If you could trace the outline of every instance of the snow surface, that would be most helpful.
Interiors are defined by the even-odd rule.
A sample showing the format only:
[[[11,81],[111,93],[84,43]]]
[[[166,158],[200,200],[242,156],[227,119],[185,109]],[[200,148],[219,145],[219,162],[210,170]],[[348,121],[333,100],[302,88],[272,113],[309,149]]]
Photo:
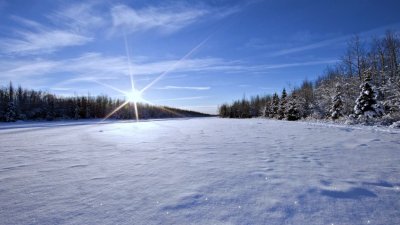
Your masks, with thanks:
[[[200,119],[130,122],[115,122],[99,124],[94,122],[72,123],[35,123],[0,126],[0,224],[336,224],[400,224],[400,131],[368,128],[363,129],[344,126],[334,126],[300,122],[290,122],[259,119],[238,120],[230,119],[204,118]]]

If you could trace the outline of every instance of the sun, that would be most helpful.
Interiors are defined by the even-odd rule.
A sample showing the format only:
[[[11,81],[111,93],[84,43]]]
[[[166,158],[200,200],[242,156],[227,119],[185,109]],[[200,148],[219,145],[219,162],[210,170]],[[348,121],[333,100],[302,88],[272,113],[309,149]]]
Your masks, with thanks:
[[[130,103],[133,103],[134,108],[135,112],[136,121],[140,121],[139,120],[138,102],[147,104],[154,105],[152,103],[144,99],[142,95],[148,89],[177,67],[180,63],[188,58],[196,51],[206,43],[211,36],[210,35],[191,50],[184,56],[169,68],[160,74],[159,76],[146,86],[140,90],[136,89],[134,84],[132,68],[130,56],[129,52],[127,39],[125,33],[124,34],[125,49],[128,61],[128,65],[130,81],[132,90],[128,92],[126,92],[115,87],[98,81],[93,81],[99,84],[115,90],[115,91],[119,92],[125,96],[125,102],[124,102],[105,117],[102,121],[103,121],[111,117],[115,113]]]
[[[141,92],[136,90],[133,90],[127,93],[126,94],[126,100],[129,102],[135,103],[139,102],[143,102],[144,100],[142,96],[142,93]]]

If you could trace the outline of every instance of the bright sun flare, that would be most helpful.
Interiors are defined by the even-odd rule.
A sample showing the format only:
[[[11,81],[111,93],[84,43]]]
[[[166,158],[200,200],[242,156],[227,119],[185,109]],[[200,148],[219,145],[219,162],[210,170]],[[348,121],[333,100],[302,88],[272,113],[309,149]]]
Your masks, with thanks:
[[[142,95],[139,91],[135,90],[130,91],[132,92],[126,93],[126,95],[127,101],[130,102],[135,103],[143,101]]]
[[[139,91],[135,89],[132,71],[131,64],[130,56],[127,41],[125,33],[124,35],[125,47],[128,60],[128,65],[131,84],[132,89],[130,92],[126,92],[119,89],[110,85],[101,83],[100,81],[94,81],[97,83],[115,90],[125,95],[126,101],[119,106],[106,116],[103,121],[107,119],[126,105],[133,102],[135,113],[136,121],[139,121],[139,114],[137,104],[139,102],[150,104],[149,102],[142,97],[142,94],[148,89],[178,66],[178,64],[190,57],[191,55],[203,45],[204,45],[211,36],[210,35],[191,50],[184,56],[169,68],[162,73],[154,80],[149,84]]]

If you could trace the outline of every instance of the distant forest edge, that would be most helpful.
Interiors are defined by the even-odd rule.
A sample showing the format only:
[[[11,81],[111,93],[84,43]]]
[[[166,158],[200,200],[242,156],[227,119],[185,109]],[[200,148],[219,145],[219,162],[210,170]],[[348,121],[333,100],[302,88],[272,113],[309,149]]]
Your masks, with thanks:
[[[370,44],[362,43],[358,36],[353,37],[348,43],[347,51],[336,65],[328,68],[315,82],[305,80],[301,86],[293,88],[287,92],[284,88],[279,96],[276,92],[272,95],[254,96],[249,99],[244,98],[229,104],[224,104],[219,107],[219,116],[230,118],[240,118],[263,117],[284,120],[315,119],[332,120],[349,124],[388,125],[395,127],[400,127],[400,40],[399,35],[391,31],[387,31],[385,36],[381,38],[373,38]]]
[[[119,99],[113,99],[104,95],[94,97],[90,96],[62,97],[45,92],[25,89],[21,87],[15,88],[10,81],[9,87],[0,87],[0,121],[7,122],[13,122],[19,120],[48,120],[71,119],[92,119],[96,118],[100,119],[104,118],[126,101]],[[168,118],[193,117],[205,117],[210,115],[192,111],[163,106],[158,106],[146,104],[138,103],[139,119]],[[135,119],[136,117],[133,103],[129,103],[109,117],[111,119]]]

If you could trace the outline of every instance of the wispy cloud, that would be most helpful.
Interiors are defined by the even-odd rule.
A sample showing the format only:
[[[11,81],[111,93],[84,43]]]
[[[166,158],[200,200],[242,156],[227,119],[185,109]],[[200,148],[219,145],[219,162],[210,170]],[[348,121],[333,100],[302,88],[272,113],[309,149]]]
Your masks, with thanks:
[[[126,79],[129,75],[129,70],[126,63],[126,57],[122,56],[105,56],[99,53],[86,53],[78,57],[56,60],[35,59],[29,60],[25,60],[5,59],[0,62],[0,79],[8,80],[12,80],[16,82],[24,82],[29,79],[43,79],[61,74],[68,74],[63,76],[64,80],[59,79],[60,83],[69,84],[83,82],[92,82],[98,80]],[[222,71],[230,67],[231,63],[217,58],[200,58],[196,59],[189,59],[181,61],[178,67],[175,68],[174,73],[200,72],[205,71]],[[149,75],[158,75],[168,70],[175,65],[178,60],[169,60],[150,62],[138,62],[133,59],[132,66],[134,76]],[[173,78],[179,75],[178,79],[187,75],[185,74],[171,74]]]
[[[0,79],[5,80],[10,80],[23,83],[28,80],[46,79],[64,74],[58,78],[60,84],[56,86],[62,87],[62,85],[84,82],[91,82],[108,80],[127,79],[129,75],[129,70],[126,64],[126,56],[105,56],[99,53],[86,53],[78,57],[59,60],[46,60],[42,59],[24,60],[16,60],[12,59],[0,61]],[[241,61],[231,61],[218,58],[195,58],[180,61],[179,66],[176,67],[169,76],[187,76],[194,73],[217,73],[221,74],[238,73],[242,73],[247,75],[253,73],[267,72],[270,70],[294,67],[300,67],[334,63],[338,60],[306,61],[281,64],[251,64]],[[168,70],[176,64],[178,60],[165,60],[149,62],[137,61],[133,60],[132,64],[133,72],[135,79],[142,79],[141,75],[148,75],[152,76],[161,74]],[[190,86],[167,86],[163,89],[207,90],[211,88],[207,86],[194,87]]]
[[[252,68],[257,70],[264,69],[266,70],[271,69],[277,69],[295,67],[308,66],[326,64],[326,65],[336,63],[340,60],[337,59],[330,59],[326,60],[322,60],[308,61],[303,62],[287,63],[278,64],[262,65],[255,67]]]
[[[190,97],[183,97],[175,98],[161,99],[153,100],[153,102],[159,102],[176,101],[180,101],[191,100],[195,100],[208,98],[211,96],[192,96]]]
[[[95,8],[98,6],[93,2],[85,3],[72,4],[65,6],[61,7],[57,10],[47,16],[51,22],[58,24],[62,24],[77,32],[83,32],[85,33],[90,30],[103,26],[107,25],[106,16]]]
[[[56,91],[69,91],[72,89],[70,88],[64,88],[56,87],[52,87],[49,89]]]
[[[52,53],[66,47],[84,45],[94,40],[94,31],[100,27],[105,26],[109,23],[106,18],[110,15],[106,12],[101,13],[96,8],[98,4],[92,3],[86,3],[70,4],[66,5],[62,4],[56,9],[44,16],[48,20],[40,22],[17,16],[10,16],[11,19],[17,22],[18,26],[11,28],[12,32],[8,36],[4,36],[0,40],[0,52],[8,54],[25,55],[35,55]]]
[[[20,78],[24,79],[28,76],[32,76],[43,75],[50,73],[57,70],[58,66],[60,66],[60,63],[56,61],[42,60],[21,60],[17,61],[15,60],[11,60],[7,61],[3,60],[0,64],[0,69],[1,73],[0,75],[1,79],[12,79],[12,80]]]
[[[36,54],[47,53],[51,53],[65,47],[72,46],[82,45],[90,41],[92,41],[92,37],[87,37],[78,33],[72,31],[55,28],[47,27],[34,21],[28,20],[23,18],[13,17],[18,21],[29,28],[20,28],[15,31],[13,37],[3,38],[0,39],[0,51],[7,54],[29,55]]]
[[[333,44],[342,43],[348,40],[349,36],[342,36],[344,37],[340,37],[332,39],[322,41],[302,46],[295,47],[291,48],[283,49],[270,54],[270,56],[280,56],[298,52],[302,52],[305,51],[319,48],[332,45]]]
[[[206,108],[213,107],[217,107],[217,105],[194,105],[190,106],[186,106],[186,107],[195,108]]]
[[[154,6],[138,9],[133,8],[126,5],[121,4],[113,7],[111,12],[114,29],[122,28],[126,31],[133,32],[154,29],[166,34],[174,32],[197,22],[202,19],[221,18],[228,16],[240,10],[236,7],[220,9],[207,7],[193,6],[189,6],[176,4],[168,7],[163,6],[159,7]]]
[[[259,87],[259,89],[264,90],[273,90],[276,88],[268,87]]]
[[[185,27],[203,20],[223,18],[239,11],[241,7],[229,7],[221,8],[204,5],[189,5],[181,3],[176,3],[166,6],[150,6],[142,8],[135,8],[120,4],[116,5],[105,11],[99,9],[105,5],[93,2],[62,5],[45,16],[48,20],[39,22],[18,16],[10,16],[11,19],[17,22],[18,26],[10,28],[13,31],[8,35],[4,35],[0,40],[0,53],[16,55],[36,55],[52,53],[66,47],[84,45],[94,40],[94,34],[100,32],[98,28],[103,27],[105,31],[107,26],[111,26],[114,32],[119,32],[121,28],[125,31],[129,32],[144,31],[153,29],[163,33],[169,33],[177,31]]]
[[[318,41],[304,45],[288,48],[282,49],[271,53],[269,56],[280,56],[316,49],[331,46],[346,45],[354,35],[358,35],[362,39],[367,40],[377,35],[378,34],[382,35],[387,30],[396,28],[400,28],[400,23],[397,23],[389,25],[380,27],[369,30],[364,31],[357,34],[350,34],[339,36],[332,38],[320,41]],[[251,47],[255,47],[262,48],[267,47],[271,47],[274,45],[268,44],[263,44],[260,40],[256,39],[251,39],[246,46]],[[306,34],[304,39],[312,39],[310,34]]]
[[[74,84],[78,83],[89,82],[93,83],[113,80],[117,80],[118,79],[117,77],[107,76],[95,76],[92,74],[84,74],[84,73],[79,76],[65,80],[61,81],[57,83],[57,86],[61,86]]]
[[[216,71],[241,71],[245,69],[244,65],[240,65],[235,61],[229,61],[218,58],[192,58],[194,59],[178,60],[164,60],[148,62],[139,62],[134,60],[131,64],[132,68],[132,72],[134,76],[149,75],[158,75],[173,68],[174,68],[173,73],[205,72]],[[126,64],[126,57],[120,56],[105,56],[99,53],[87,53],[77,58],[67,59],[62,62],[65,66],[60,69],[66,72],[73,72],[74,74],[95,75],[99,77],[108,76],[120,77],[129,75],[128,67]]]
[[[161,90],[176,89],[193,90],[197,90],[199,91],[204,90],[208,90],[212,88],[208,86],[199,87],[187,86],[167,86],[158,88],[156,88]]]

